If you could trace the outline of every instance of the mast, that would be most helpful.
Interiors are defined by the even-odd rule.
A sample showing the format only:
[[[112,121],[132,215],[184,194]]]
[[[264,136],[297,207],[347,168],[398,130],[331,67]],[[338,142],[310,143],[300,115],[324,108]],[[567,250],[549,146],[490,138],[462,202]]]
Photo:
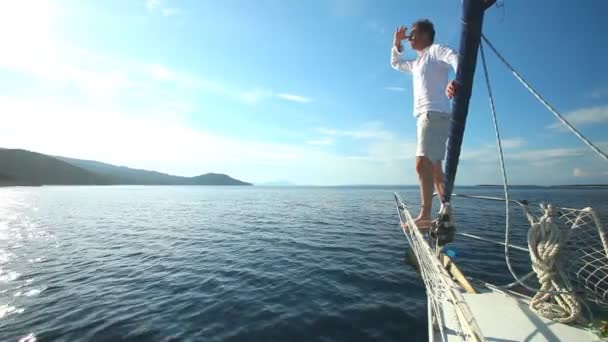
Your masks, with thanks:
[[[452,113],[447,150],[444,181],[444,197],[441,202],[446,203],[450,201],[453,190],[459,159],[471,94],[477,58],[478,50],[481,38],[484,11],[495,3],[496,0],[462,0],[462,6],[463,10],[462,15],[462,23],[459,53],[459,61],[456,76],[456,81],[458,85],[452,108]]]

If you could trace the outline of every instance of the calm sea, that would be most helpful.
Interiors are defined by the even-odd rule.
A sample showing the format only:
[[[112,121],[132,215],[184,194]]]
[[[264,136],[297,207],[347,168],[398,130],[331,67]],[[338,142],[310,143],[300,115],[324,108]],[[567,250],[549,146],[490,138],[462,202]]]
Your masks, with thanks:
[[[417,188],[411,187],[130,187],[70,187],[0,188],[0,341],[16,341],[28,335],[42,341],[427,341],[427,329],[425,291],[416,273],[406,262],[407,243],[399,227],[392,191],[397,191],[407,201],[418,202]],[[457,261],[467,274],[503,284],[511,281],[503,261],[502,248],[459,238],[453,245]],[[454,200],[458,229],[501,240],[504,229],[504,207],[502,203],[460,199]],[[608,190],[588,190],[530,189],[512,191],[513,197],[572,207],[592,206],[602,212],[605,221],[608,213]],[[513,240],[523,245],[527,225],[521,212],[515,207]],[[500,196],[500,189],[460,188],[458,192]],[[525,272],[525,256],[514,255],[517,272]]]

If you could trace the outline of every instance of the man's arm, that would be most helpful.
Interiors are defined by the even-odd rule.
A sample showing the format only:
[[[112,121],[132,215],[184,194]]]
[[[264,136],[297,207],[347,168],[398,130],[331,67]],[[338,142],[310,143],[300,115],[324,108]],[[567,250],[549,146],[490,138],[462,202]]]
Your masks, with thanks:
[[[457,72],[458,64],[458,54],[452,49],[446,46],[441,45],[437,45],[435,51],[435,58],[451,66],[454,72]]]
[[[391,66],[395,69],[404,72],[410,72],[411,70],[412,61],[408,60],[402,60],[401,55],[403,51],[403,48],[401,44],[401,41],[407,38],[406,34],[407,28],[401,25],[395,32],[393,44],[391,51]]]
[[[457,72],[458,64],[458,54],[453,50],[447,46],[437,45],[435,51],[435,58],[451,66],[455,73]],[[453,80],[447,83],[446,90],[446,96],[451,99],[455,96],[458,86],[457,81]]]

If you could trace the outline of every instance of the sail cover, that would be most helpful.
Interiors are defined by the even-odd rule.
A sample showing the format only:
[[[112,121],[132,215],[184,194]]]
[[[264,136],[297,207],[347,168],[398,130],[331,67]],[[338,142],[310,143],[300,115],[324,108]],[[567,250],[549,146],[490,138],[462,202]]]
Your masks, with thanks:
[[[454,183],[457,170],[469,105],[471,95],[478,50],[481,38],[483,17],[484,11],[495,3],[496,0],[463,0],[462,25],[459,52],[459,61],[456,79],[458,86],[456,94],[454,98],[452,109],[452,116],[447,147],[444,182],[444,194],[443,203],[449,202],[453,191]]]

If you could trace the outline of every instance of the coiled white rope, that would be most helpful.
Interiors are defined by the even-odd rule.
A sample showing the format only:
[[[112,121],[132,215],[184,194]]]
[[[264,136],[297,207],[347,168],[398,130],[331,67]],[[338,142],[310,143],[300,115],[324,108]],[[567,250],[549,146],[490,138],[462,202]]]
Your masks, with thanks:
[[[567,287],[567,278],[557,265],[560,250],[565,242],[565,237],[553,220],[553,206],[540,205],[544,213],[541,219],[536,219],[524,206],[531,227],[528,233],[528,245],[533,269],[537,275],[538,280],[541,285],[540,290],[535,294],[530,303],[530,308],[543,316],[561,323],[569,323],[577,321],[581,315],[581,304],[574,294]],[[562,293],[555,294],[550,291],[557,291]]]

